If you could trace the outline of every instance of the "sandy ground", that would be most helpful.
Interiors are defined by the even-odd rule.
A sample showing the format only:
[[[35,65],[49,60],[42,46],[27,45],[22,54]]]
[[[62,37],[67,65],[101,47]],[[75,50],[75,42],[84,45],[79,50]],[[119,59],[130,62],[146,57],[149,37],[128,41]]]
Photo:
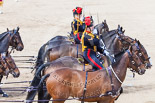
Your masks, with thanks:
[[[39,48],[44,43],[53,37],[57,35],[67,35],[67,32],[70,31],[70,24],[72,20],[72,9],[77,6],[83,6],[85,15],[93,15],[96,24],[106,19],[110,29],[116,29],[118,24],[122,25],[126,31],[126,35],[139,39],[144,46],[147,50],[152,59],[152,65],[155,61],[155,36],[154,38],[155,32],[155,0],[19,0],[19,2],[15,2],[15,0],[4,0],[3,13],[4,14],[0,14],[0,33],[6,31],[6,28],[12,29],[18,26],[21,28],[20,33],[25,46],[24,50],[21,52],[16,52],[11,55],[32,55],[36,56]],[[147,71],[144,75],[140,76],[136,74],[136,76],[133,80],[132,73],[128,72],[125,82],[123,84],[124,92],[115,103],[155,103],[155,70],[153,66],[152,69]],[[18,78],[14,78],[10,75],[6,81],[4,78],[3,82],[32,80],[33,74],[31,73],[31,69],[20,69],[22,75]],[[22,94],[19,92],[6,92],[9,94],[9,98],[0,97],[0,100],[24,100],[26,97],[26,93]],[[2,87],[7,87],[12,86],[16,87],[23,86],[27,86],[30,84],[26,83],[24,84],[3,85]],[[68,102],[66,103],[80,103],[76,101],[74,102],[72,101]],[[96,18],[98,13],[98,19]]]

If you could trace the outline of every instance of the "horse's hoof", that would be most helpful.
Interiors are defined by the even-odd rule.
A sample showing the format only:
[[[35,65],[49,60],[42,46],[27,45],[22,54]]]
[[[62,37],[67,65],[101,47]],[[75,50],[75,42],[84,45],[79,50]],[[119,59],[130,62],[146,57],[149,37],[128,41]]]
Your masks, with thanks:
[[[2,97],[8,97],[8,94],[4,93],[3,92]]]

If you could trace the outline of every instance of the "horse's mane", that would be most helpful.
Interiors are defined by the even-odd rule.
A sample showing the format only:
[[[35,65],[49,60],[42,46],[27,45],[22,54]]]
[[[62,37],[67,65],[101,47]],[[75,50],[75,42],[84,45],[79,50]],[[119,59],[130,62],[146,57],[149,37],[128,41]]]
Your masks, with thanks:
[[[117,34],[115,30],[112,30],[108,32],[102,34],[102,39],[105,44],[107,49],[110,53],[110,54],[114,54],[114,41],[116,38]]]
[[[59,35],[55,37],[50,39],[49,41],[51,41],[57,38],[61,39],[62,38],[68,38],[65,36],[61,36]]]
[[[3,32],[5,33],[0,34],[0,42],[7,34],[7,32]]]

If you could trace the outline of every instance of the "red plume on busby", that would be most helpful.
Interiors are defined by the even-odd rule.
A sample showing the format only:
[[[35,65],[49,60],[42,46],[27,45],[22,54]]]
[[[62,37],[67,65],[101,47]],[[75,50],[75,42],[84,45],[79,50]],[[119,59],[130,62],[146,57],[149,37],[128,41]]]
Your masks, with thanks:
[[[89,27],[93,26],[93,20],[91,15],[91,17],[89,16],[84,18],[85,26],[86,24],[88,28]]]
[[[72,10],[73,12],[73,14],[82,14],[82,8],[80,7],[75,7],[77,8]]]

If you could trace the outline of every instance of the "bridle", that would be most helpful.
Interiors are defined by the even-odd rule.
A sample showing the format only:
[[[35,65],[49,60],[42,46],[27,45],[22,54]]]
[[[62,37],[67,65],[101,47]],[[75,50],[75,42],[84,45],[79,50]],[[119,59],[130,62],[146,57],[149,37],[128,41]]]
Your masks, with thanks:
[[[138,48],[138,54],[142,60],[143,64],[145,64],[147,60],[148,61],[150,59],[150,57],[147,58],[144,57],[144,55],[147,55],[147,52],[146,51],[144,53],[141,53],[141,49],[140,48]],[[138,44],[137,45],[139,47]],[[142,46],[142,45],[141,45]],[[144,55],[143,54],[144,54]]]
[[[10,33],[11,37],[10,40],[11,38],[12,44],[15,44],[13,46],[15,49],[18,45],[20,43],[16,34],[17,33],[17,29],[16,31],[15,29],[13,33]]]
[[[140,70],[140,66],[143,65],[142,61],[139,63],[138,63],[133,59],[134,57],[133,56],[133,52],[132,55],[128,49],[127,51],[130,61],[130,63],[137,68],[138,68],[139,72]],[[136,72],[134,69],[130,68],[130,69],[132,72]],[[131,46],[136,46],[137,47],[135,44]]]
[[[20,41],[18,39],[17,35],[15,34],[19,31],[17,30],[13,30],[13,32],[8,31],[7,33],[11,36],[10,39],[12,46],[12,50],[16,48],[18,45],[19,43],[20,45]]]

